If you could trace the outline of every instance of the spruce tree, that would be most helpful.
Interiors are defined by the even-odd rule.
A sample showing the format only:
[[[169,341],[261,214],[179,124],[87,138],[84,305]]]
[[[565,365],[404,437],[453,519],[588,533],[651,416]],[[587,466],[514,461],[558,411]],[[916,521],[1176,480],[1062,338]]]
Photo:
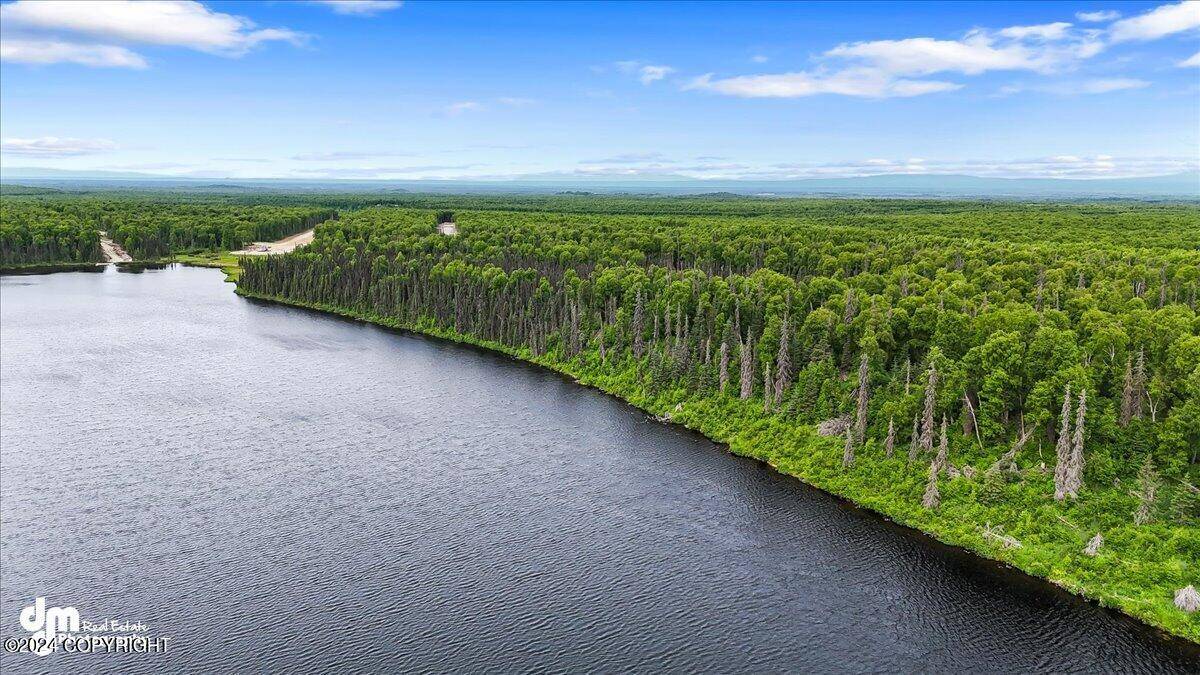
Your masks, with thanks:
[[[925,451],[932,451],[933,445],[934,412],[936,401],[936,391],[938,380],[938,375],[935,364],[931,362],[928,373],[924,401],[920,440],[920,448]]]
[[[867,423],[869,396],[869,356],[865,349],[861,355],[858,374],[856,412],[854,430],[856,442],[860,444],[864,443]]]
[[[854,461],[854,441],[852,431],[848,426],[845,432],[844,448],[843,453],[842,464],[845,469],[853,465]]]
[[[1070,433],[1071,399],[1070,384],[1068,383],[1065,390],[1062,408],[1060,414],[1060,426],[1056,446],[1056,464],[1054,477],[1055,489],[1054,498],[1061,501],[1067,496],[1068,474],[1068,464],[1070,460],[1071,446]]]
[[[929,476],[925,492],[922,500],[922,504],[925,509],[936,509],[940,504],[940,495],[938,487],[938,469],[935,463],[931,463],[929,470]]]
[[[746,341],[742,346],[740,350],[740,398],[743,400],[749,399],[752,394],[753,383],[752,380],[753,375],[752,352],[752,339],[747,337]]]
[[[1148,453],[1139,472],[1138,481],[1138,489],[1131,494],[1139,499],[1138,507],[1134,514],[1134,523],[1138,525],[1144,525],[1152,520],[1158,492],[1161,485],[1161,481],[1153,465],[1152,457]]]

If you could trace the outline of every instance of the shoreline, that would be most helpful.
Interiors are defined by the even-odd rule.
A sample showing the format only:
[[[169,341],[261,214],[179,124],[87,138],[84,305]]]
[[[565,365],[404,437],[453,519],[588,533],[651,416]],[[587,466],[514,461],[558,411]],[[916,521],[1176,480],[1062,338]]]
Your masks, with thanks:
[[[612,384],[586,377],[570,371],[562,364],[526,355],[519,350],[451,331],[406,325],[385,317],[359,313],[342,308],[311,303],[246,291],[239,287],[235,291],[240,297],[318,312],[416,335],[431,337],[496,353],[554,372],[584,386],[598,390],[657,419],[702,435],[710,441],[724,447],[731,454],[761,462],[779,474],[796,479],[808,486],[882,518],[889,522],[949,547],[964,551],[1047,584],[1076,598],[1089,602],[1134,620],[1163,639],[1177,641],[1200,660],[1200,630],[1188,625],[1197,621],[1185,615],[1179,625],[1164,625],[1153,620],[1153,612],[1139,612],[1120,604],[1120,594],[1102,592],[1041,574],[1009,556],[1004,555],[1009,549],[993,548],[936,527],[924,527],[901,514],[885,510],[883,504],[836,488],[812,474],[789,469],[775,457],[759,452],[737,437],[726,438],[704,419],[703,411],[694,410],[698,405],[685,402],[679,411],[665,405],[660,410],[649,401],[628,399]],[[813,438],[820,438],[811,431]]]

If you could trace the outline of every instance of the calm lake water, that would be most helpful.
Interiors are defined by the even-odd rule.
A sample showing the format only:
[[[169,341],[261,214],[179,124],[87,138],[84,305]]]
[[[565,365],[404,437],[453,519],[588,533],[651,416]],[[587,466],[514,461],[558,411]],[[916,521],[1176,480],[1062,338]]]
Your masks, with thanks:
[[[415,671],[476,672],[514,671],[1062,671],[1185,672],[1200,669],[1198,651],[1027,577],[932,542],[751,462],[685,430],[659,424],[618,401],[539,369],[479,351],[300,310],[240,299],[214,270],[177,268],[139,273],[67,274],[0,278],[0,494],[0,634],[23,636],[18,613],[40,595],[52,606],[76,606],[84,620],[144,622],[152,636],[171,637],[167,655],[4,655],[3,672]]]

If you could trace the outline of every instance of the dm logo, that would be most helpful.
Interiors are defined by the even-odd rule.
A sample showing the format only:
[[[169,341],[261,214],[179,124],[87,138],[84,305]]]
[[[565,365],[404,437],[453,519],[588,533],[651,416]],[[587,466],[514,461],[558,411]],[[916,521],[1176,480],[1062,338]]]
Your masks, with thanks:
[[[60,633],[74,633],[80,631],[80,615],[75,607],[62,608],[56,607],[47,608],[45,597],[37,597],[33,606],[24,607],[20,613],[20,622],[23,628],[33,633],[32,638],[39,642],[39,647],[34,653],[44,656],[54,651],[56,644],[56,636]]]

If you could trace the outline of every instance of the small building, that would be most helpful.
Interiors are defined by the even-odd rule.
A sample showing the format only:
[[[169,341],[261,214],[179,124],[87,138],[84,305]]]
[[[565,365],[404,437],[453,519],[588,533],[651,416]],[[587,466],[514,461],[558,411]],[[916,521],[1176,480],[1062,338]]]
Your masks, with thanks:
[[[451,221],[442,222],[437,225],[439,233],[445,236],[453,236],[458,234],[457,226],[455,222]]]

